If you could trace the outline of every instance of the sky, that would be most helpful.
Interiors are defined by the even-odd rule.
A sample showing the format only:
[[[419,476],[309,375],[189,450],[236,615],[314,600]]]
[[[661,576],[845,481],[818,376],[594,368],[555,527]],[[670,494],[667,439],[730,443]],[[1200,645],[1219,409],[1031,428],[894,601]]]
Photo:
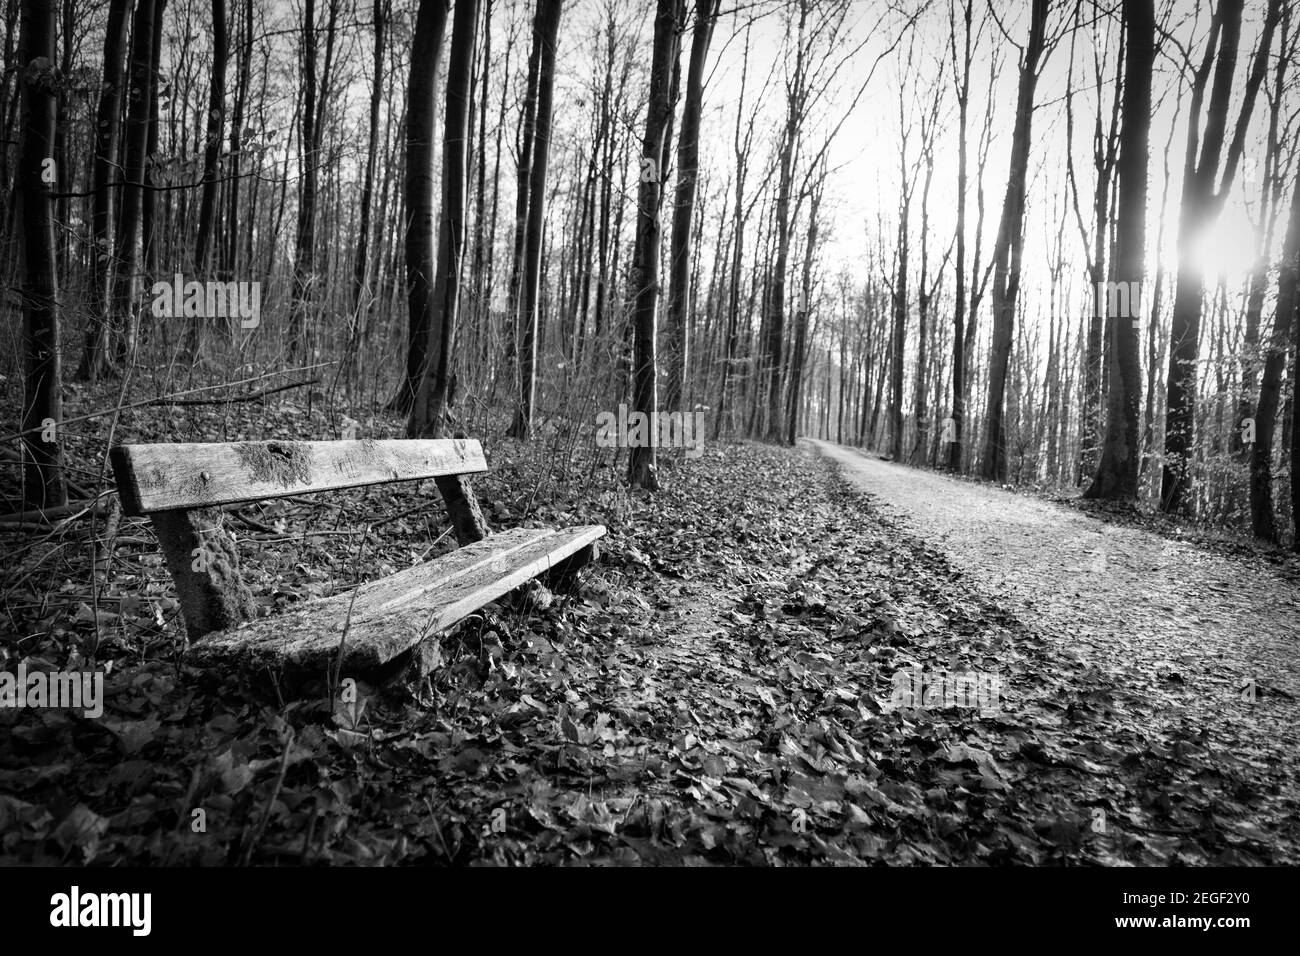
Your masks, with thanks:
[[[942,261],[956,230],[957,120],[948,32],[949,7],[961,0],[851,0],[835,57],[849,56],[809,123],[807,142],[818,145],[828,128],[843,119],[827,157],[830,170],[824,207],[819,271],[828,286],[842,270],[859,282],[882,265],[875,252],[877,230],[886,234],[885,255],[892,257],[900,191],[899,150],[903,126],[910,126],[909,163],[919,164],[919,121],[943,83],[929,208],[932,269]],[[1082,309],[1088,293],[1082,242],[1069,198],[1066,176],[1067,141],[1064,100],[1073,62],[1075,129],[1073,152],[1081,209],[1087,221],[1093,178],[1091,135],[1098,91],[1092,76],[1094,52],[1104,58],[1102,96],[1107,110],[1113,93],[1118,22],[1100,2],[1101,13],[1071,40],[1065,28],[1075,4],[1056,0],[1048,33],[1060,38],[1045,57],[1036,94],[1023,282],[1031,322],[1045,305],[1051,253],[1062,214],[1068,268],[1063,277],[1072,306]],[[755,125],[751,193],[769,159],[785,109],[784,84],[791,68],[786,5],[778,0],[724,0],[709,59],[702,133],[703,207],[710,249],[723,188],[732,170],[732,139],[740,96],[746,30],[750,45],[746,113],[766,83]],[[988,262],[1003,198],[1017,81],[1019,48],[1028,34],[1027,0],[994,0],[995,20],[985,0],[975,0],[975,45],[970,108],[969,248],[973,251],[976,210],[976,152],[982,125],[992,106],[991,139],[983,181],[985,209],[983,262]],[[1157,18],[1170,34],[1158,59],[1149,167],[1148,275],[1159,261],[1175,269],[1179,186],[1186,133],[1187,95],[1178,110],[1180,45],[1199,57],[1209,21],[1207,5],[1190,0],[1157,0]],[[606,3],[616,3],[639,36],[632,85],[643,96],[649,66],[653,5],[649,0],[581,0],[566,4],[560,39],[555,122],[557,142],[589,146],[591,70],[599,51],[594,34]],[[1254,260],[1254,230],[1242,186],[1255,190],[1251,156],[1259,151],[1267,108],[1262,96],[1256,106],[1246,164],[1215,229],[1197,244],[1196,257],[1208,275],[1225,272],[1232,288]],[[529,0],[496,0],[493,59],[502,61],[510,11],[519,24],[510,68],[517,84],[527,59]],[[1235,119],[1250,54],[1259,36],[1260,3],[1247,5],[1232,114]],[[369,88],[368,64],[341,94],[360,122]],[[919,241],[920,188],[912,204],[913,254]],[[1170,189],[1169,210],[1161,239],[1159,215],[1165,188]],[[502,172],[507,204],[514,177],[508,158]],[[856,104],[852,103],[878,56],[898,44],[880,61]],[[922,7],[914,33],[904,35],[903,21]],[[551,229],[557,229],[567,196],[551,209]],[[286,0],[276,0],[272,9],[291,17]],[[507,117],[506,142],[513,140],[513,110]],[[1163,172],[1165,143],[1170,144],[1168,181]],[[1000,68],[990,85],[990,60],[997,56]],[[940,294],[951,293],[951,265]],[[683,71],[691,41],[683,38]],[[757,233],[757,214],[747,232]],[[393,42],[410,43],[399,32]]]
[[[891,244],[899,197],[900,89],[906,122],[912,125],[908,153],[916,163],[920,150],[919,118],[932,101],[938,76],[948,86],[941,111],[930,204],[932,263],[942,258],[956,226],[957,118],[948,40],[947,1],[939,0],[918,21],[910,76],[903,70],[908,40],[881,62],[864,94],[840,130],[830,154],[831,179],[826,210],[832,222],[825,249],[826,275],[844,268],[861,273],[869,233],[874,233],[881,215]],[[1070,38],[1066,36],[1047,54],[1035,98],[1030,197],[1026,221],[1026,278],[1029,285],[1044,282],[1062,200],[1068,196],[1066,175],[1067,137],[1064,100],[1071,59]],[[985,262],[994,238],[1007,176],[1007,153],[1014,113],[1019,51],[990,17],[978,25],[985,6],[977,2],[975,15],[980,36],[973,69],[970,114],[970,218],[975,217],[975,147],[990,100],[994,109],[992,137],[985,174]],[[1175,124],[1180,67],[1173,44],[1168,42],[1157,66],[1149,171],[1148,256],[1152,270],[1159,254],[1169,268],[1175,266],[1178,196],[1186,135],[1187,95]],[[1106,85],[1101,91],[1107,111],[1112,97],[1118,23],[1104,15],[1097,26],[1085,29],[1074,39],[1074,157],[1081,207],[1086,221],[1093,183],[1091,138],[1097,93],[1092,77],[1094,48],[1105,58]],[[705,156],[727,159],[740,86],[743,39],[735,24],[745,13],[723,18],[715,35],[716,66],[706,91]],[[853,2],[845,46],[867,41],[826,100],[824,115],[843,116],[876,56],[898,38],[901,15],[878,2]],[[1254,257],[1254,230],[1242,198],[1242,185],[1256,170],[1247,162],[1215,231],[1198,245],[1198,258],[1207,272],[1226,272],[1230,279],[1243,277]],[[752,22],[750,88],[771,72],[776,80],[766,102],[765,149],[785,106],[779,87],[789,69],[783,17],[770,13]],[[1158,3],[1158,15],[1183,46],[1200,53],[1210,17],[1193,2]],[[1028,34],[1028,3],[998,1],[999,18],[1012,40],[1023,44]],[[1240,88],[1259,32],[1259,10],[1247,11],[1237,71]],[[1171,194],[1163,245],[1157,249],[1161,195],[1166,186],[1163,155],[1172,127]],[[1082,244],[1072,209],[1067,208],[1066,240],[1083,276]],[[1262,141],[1266,104],[1261,96],[1256,105],[1248,158]],[[1073,4],[1055,4],[1048,35],[1061,35]],[[996,48],[1002,67],[989,95],[989,62]],[[912,206],[914,237],[918,235],[920,189]],[[1086,276],[1077,283],[1080,293],[1086,286]]]

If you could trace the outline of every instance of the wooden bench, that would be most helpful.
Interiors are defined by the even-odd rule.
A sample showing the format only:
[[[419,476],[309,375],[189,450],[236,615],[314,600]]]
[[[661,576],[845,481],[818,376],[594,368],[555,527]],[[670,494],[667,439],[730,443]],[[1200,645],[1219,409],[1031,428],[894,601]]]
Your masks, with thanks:
[[[517,529],[491,534],[465,475],[487,471],[481,445],[472,439],[141,444],[112,447],[111,458],[124,515],[149,515],[175,584],[191,646],[188,659],[199,664],[312,671],[322,675],[337,664],[344,675],[384,675],[429,661],[427,639],[538,576],[562,585],[597,554],[595,543],[606,531],[600,524],[563,529]],[[307,602],[287,612],[256,620],[252,595],[241,578],[238,549],[223,527],[223,505],[393,482],[433,478],[445,503],[459,547],[451,553],[343,593]]]

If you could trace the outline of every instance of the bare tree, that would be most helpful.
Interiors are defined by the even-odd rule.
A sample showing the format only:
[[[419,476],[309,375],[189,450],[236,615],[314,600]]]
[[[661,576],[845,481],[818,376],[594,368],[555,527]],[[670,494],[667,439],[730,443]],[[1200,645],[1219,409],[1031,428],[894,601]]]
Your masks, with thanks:
[[[939,129],[942,100],[943,65],[939,64],[940,74],[931,93],[929,110],[921,114],[921,164],[924,170],[921,194],[920,254],[921,259],[917,290],[918,322],[916,373],[914,385],[913,416],[916,434],[909,460],[914,463],[926,454],[926,429],[928,428],[926,398],[928,338],[930,334],[929,319],[931,307],[939,288],[947,261],[947,253],[935,274],[934,281],[930,281],[929,235],[930,227],[929,205],[935,165],[935,140]]]
[[[445,418],[450,398],[451,356],[459,303],[461,262],[465,233],[465,198],[469,101],[479,8],[479,0],[456,0],[449,56],[443,146],[443,201],[440,219],[437,269],[429,310],[425,369],[407,425],[409,437],[439,437],[445,432]]]
[[[551,138],[555,65],[562,6],[561,0],[538,0],[534,43],[540,51],[538,66],[535,130],[529,174],[528,206],[519,308],[518,405],[510,433],[525,440],[530,434],[535,403],[537,347],[540,304],[539,287],[546,205],[546,191]]]
[[[515,226],[513,250],[508,290],[507,313],[511,327],[506,339],[505,365],[512,367],[516,374],[516,395],[519,391],[517,356],[521,331],[520,304],[528,222],[529,196],[532,157],[536,123],[538,78],[543,44],[543,33],[538,26],[542,11],[540,0],[534,11],[531,46],[517,136]]]
[[[1078,483],[1095,473],[1100,451],[1100,413],[1103,397],[1104,364],[1108,357],[1104,348],[1110,341],[1105,326],[1108,297],[1104,280],[1108,277],[1107,260],[1113,186],[1116,174],[1122,83],[1116,78],[1108,121],[1104,117],[1102,91],[1105,85],[1106,63],[1105,46],[1093,48],[1093,82],[1097,92],[1092,140],[1095,181],[1092,196],[1092,224],[1085,223],[1079,204],[1077,179],[1073,159],[1073,136],[1074,122],[1073,95],[1074,45],[1079,33],[1082,3],[1075,7],[1065,102],[1067,132],[1066,165],[1070,196],[1090,279],[1093,308],[1088,320],[1084,362],[1078,469]],[[1121,30],[1119,62],[1122,67],[1125,37]],[[1100,17],[1097,0],[1093,0],[1093,18]]]
[[[1255,443],[1250,449],[1250,498],[1253,534],[1271,542],[1277,538],[1272,479],[1274,436],[1287,354],[1300,307],[1297,282],[1300,277],[1300,163],[1297,163],[1288,226],[1279,269],[1276,311],[1266,353],[1258,400],[1253,411],[1256,432]],[[1282,100],[1286,67],[1297,47],[1294,41],[1288,43],[1291,20],[1289,9],[1283,15],[1279,56],[1272,99],[1267,153],[1261,193],[1262,199],[1260,213],[1264,236],[1260,249],[1260,261],[1252,272],[1247,320],[1248,347],[1252,323],[1257,327],[1263,298],[1262,289],[1275,218],[1280,207],[1282,176],[1277,172],[1282,160],[1278,140],[1278,108]],[[1253,416],[1247,405],[1239,410],[1240,421]],[[1291,481],[1293,494],[1300,483],[1293,468]],[[1232,434],[1240,437],[1240,431],[1234,427]]]
[[[56,178],[49,174],[49,159],[54,156],[57,74],[55,59],[53,0],[24,0],[19,62],[22,111],[16,182],[23,241],[20,250],[25,356],[24,403],[23,407],[24,501],[29,510],[66,504],[66,489],[58,424],[61,418],[61,378],[57,271],[51,188]]]
[[[720,0],[695,0],[695,19],[687,77],[686,95],[677,153],[677,179],[670,258],[670,288],[667,306],[667,329],[665,405],[672,410],[680,403],[685,372],[689,365],[687,349],[686,316],[689,303],[691,236],[697,189],[700,121],[704,86],[704,69]]]
[[[1015,311],[1019,289],[1028,162],[1034,106],[1033,100],[1038,78],[1038,64],[1045,45],[1046,21],[1051,0],[1033,0],[1029,39],[1022,51],[1016,117],[1012,135],[1008,181],[993,259],[994,273],[992,294],[993,332],[989,371],[985,443],[980,473],[987,479],[1004,480],[1006,469],[1005,441],[1003,432],[1004,395],[1013,334]]]
[[[113,365],[109,341],[115,235],[113,214],[114,204],[110,188],[113,183],[121,128],[120,120],[126,39],[128,0],[110,0],[105,31],[101,90],[96,115],[94,162],[92,233],[94,245],[92,257],[92,293],[90,303],[90,317],[77,378],[92,381],[112,371]]]
[[[1222,0],[1214,12],[1205,52],[1193,80],[1184,171],[1178,243],[1179,266],[1173,310],[1167,386],[1165,430],[1165,460],[1161,488],[1161,508],[1168,513],[1185,509],[1190,452],[1192,448],[1204,276],[1192,253],[1205,231],[1213,227],[1230,189],[1243,151],[1253,105],[1265,72],[1271,40],[1281,12],[1281,0],[1270,0],[1259,44],[1246,84],[1237,123],[1226,154],[1224,149],[1244,0]],[[1202,140],[1202,103],[1213,70],[1213,82],[1204,116],[1204,136]]]
[[[1281,380],[1286,360],[1287,344],[1297,320],[1297,289],[1300,258],[1300,171],[1298,171],[1278,282],[1277,308],[1268,350],[1255,419],[1255,441],[1251,461],[1251,501],[1253,530],[1256,535],[1267,540],[1275,540],[1277,536],[1272,499],[1272,473],[1273,435],[1276,425]],[[1292,496],[1300,484],[1293,464],[1292,479]],[[1293,463],[1296,448],[1293,443]]]
[[[362,322],[363,309],[368,307],[368,300],[372,294],[367,282],[370,266],[371,219],[380,127],[380,113],[382,102],[386,30],[391,0],[373,0],[374,38],[372,77],[366,161],[360,204],[358,243],[354,264],[352,289],[353,337],[356,338],[356,326]]]
[[[653,429],[657,414],[657,367],[655,318],[659,292],[660,207],[662,196],[661,178],[667,158],[666,145],[668,125],[672,111],[671,79],[679,52],[678,28],[682,16],[683,0],[658,0],[654,26],[654,35],[646,125],[642,145],[635,248],[629,285],[633,301],[633,409],[645,416],[649,429]],[[658,490],[656,449],[649,434],[644,434],[645,442],[629,448],[629,480],[631,487]]]
[[[434,286],[437,269],[434,226],[436,209],[434,160],[437,111],[437,79],[450,0],[420,0],[412,43],[408,96],[405,186],[406,221],[405,238],[406,280],[409,317],[406,373],[391,404],[397,410],[410,411],[425,370],[429,333],[436,309]]]
[[[819,217],[826,179],[826,165],[824,156],[813,180],[801,279],[799,305],[795,313],[795,335],[791,352],[790,383],[790,397],[785,439],[790,444],[794,444],[797,438],[799,398],[801,393],[802,376],[809,332],[809,318],[813,304],[813,270],[819,233]]]
[[[208,251],[218,187],[218,164],[224,124],[226,72],[228,55],[225,0],[211,0],[213,37],[212,68],[208,114],[208,121],[198,227],[194,256],[194,271],[201,273],[207,269]]]
[[[117,259],[114,286],[114,320],[118,334],[117,353],[119,359],[126,361],[134,355],[138,322],[137,305],[142,236],[142,195],[144,190],[153,80],[152,51],[156,14],[160,13],[164,0],[137,0],[132,29],[130,75],[124,148],[123,188],[117,228]]]
[[[1124,0],[1123,9],[1126,49],[1123,97],[1123,117],[1118,156],[1118,193],[1114,279],[1138,289],[1145,276],[1145,233],[1155,27],[1154,0]],[[1117,309],[1110,309],[1110,370],[1107,403],[1108,422],[1097,476],[1085,497],[1132,501],[1137,494],[1140,447],[1139,416],[1141,393],[1138,322]],[[1132,302],[1131,315],[1138,315],[1137,304]]]
[[[318,71],[319,44],[315,0],[305,0],[301,40],[303,92],[303,101],[300,116],[300,159],[302,175],[294,253],[294,267],[289,319],[288,350],[291,357],[297,355],[305,348],[308,311],[315,294],[317,279],[317,226],[324,123],[331,101],[335,46],[337,34],[340,0],[327,0],[324,59]]]
[[[947,467],[954,472],[960,470],[965,413],[965,370],[964,329],[966,318],[966,224],[968,165],[968,129],[972,51],[972,0],[962,0],[963,39],[961,56],[958,56],[952,1],[949,1],[949,44],[954,67],[954,78],[958,108],[958,159],[954,325],[951,417],[953,421],[952,438],[947,450]]]

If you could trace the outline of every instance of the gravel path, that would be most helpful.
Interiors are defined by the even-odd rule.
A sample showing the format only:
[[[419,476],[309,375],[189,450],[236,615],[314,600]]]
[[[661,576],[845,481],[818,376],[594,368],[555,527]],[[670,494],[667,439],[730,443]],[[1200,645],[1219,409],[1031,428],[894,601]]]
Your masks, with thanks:
[[[844,477],[872,497],[904,527],[943,553],[978,586],[1054,644],[1062,656],[1105,673],[1118,701],[1142,714],[1153,730],[1192,729],[1275,779],[1284,802],[1297,800],[1300,763],[1300,585],[1260,559],[1222,556],[1142,530],[1108,524],[1060,505],[879,460],[852,449],[820,441],[808,442],[838,464]],[[1257,693],[1252,703],[1243,689],[1252,680]]]

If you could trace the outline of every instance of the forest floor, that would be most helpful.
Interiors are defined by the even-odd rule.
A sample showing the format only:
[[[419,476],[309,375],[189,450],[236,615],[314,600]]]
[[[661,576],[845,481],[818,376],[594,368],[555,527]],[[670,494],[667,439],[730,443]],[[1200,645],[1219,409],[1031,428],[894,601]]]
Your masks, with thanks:
[[[1235,562],[1017,495],[884,464],[845,449],[711,442],[700,459],[663,456],[660,493],[630,495],[620,488],[623,464],[545,430],[533,445],[490,441],[491,475],[476,484],[496,527],[601,521],[611,528],[606,548],[577,591],[542,611],[495,605],[441,639],[443,665],[420,684],[361,689],[358,704],[342,704],[321,685],[292,700],[237,674],[200,673],[177,660],[181,634],[169,583],[146,526],[123,521],[109,568],[92,577],[89,545],[66,537],[11,550],[5,607],[21,629],[4,654],[53,667],[111,666],[102,718],[54,710],[0,709],[0,862],[340,864],[1300,863],[1294,578],[1244,559]],[[448,546],[439,505],[415,485],[270,503],[238,515],[246,574],[267,611],[388,573]],[[288,403],[215,426],[210,418],[121,422],[120,441],[328,435],[327,424]],[[912,667],[931,675],[992,675],[1000,692],[989,708],[960,699],[899,701],[895,681]],[[374,438],[397,431],[398,422],[366,422]]]

